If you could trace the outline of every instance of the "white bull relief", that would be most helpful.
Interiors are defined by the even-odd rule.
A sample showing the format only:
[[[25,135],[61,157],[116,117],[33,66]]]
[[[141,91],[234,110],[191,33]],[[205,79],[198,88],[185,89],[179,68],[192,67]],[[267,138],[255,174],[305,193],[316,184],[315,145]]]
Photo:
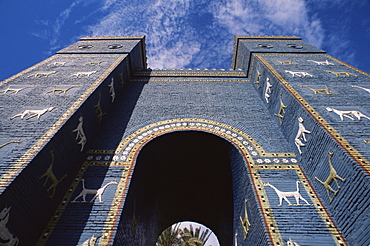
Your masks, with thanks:
[[[40,119],[41,116],[47,112],[49,112],[56,108],[57,107],[51,107],[47,108],[38,110],[25,110],[20,113],[19,113],[15,115],[10,118],[11,120],[17,117],[20,117],[22,120],[27,116],[26,120],[30,119],[34,117],[37,117],[37,119]]]
[[[335,65],[335,64],[328,61],[329,60],[324,61],[320,61],[310,60],[306,60],[309,61],[316,63],[318,65]]]
[[[85,202],[86,202],[86,196],[89,195],[94,195],[94,197],[89,201],[91,202],[95,202],[93,201],[97,198],[99,199],[99,203],[103,203],[102,198],[102,196],[104,192],[108,186],[114,184],[118,184],[116,181],[112,181],[110,182],[98,189],[89,189],[85,187],[84,179],[81,179],[82,183],[82,190],[79,194],[79,195],[75,197],[75,199],[71,202],[76,202],[77,199],[82,197],[82,201]]]
[[[90,71],[88,72],[78,72],[71,75],[71,77],[78,77],[76,78],[83,77],[88,77],[93,74],[97,72],[98,71]]]
[[[360,122],[361,118],[365,118],[370,119],[370,117],[368,116],[367,116],[359,111],[355,110],[340,110],[329,107],[326,107],[326,110],[330,111],[328,112],[333,112],[337,114],[340,117],[341,121],[344,121],[344,117],[351,119],[353,121],[357,120],[356,119],[352,117],[356,117]]]
[[[288,206],[292,206],[291,202],[286,198],[290,197],[294,197],[296,201],[296,205],[298,206],[302,206],[301,205],[299,202],[299,200],[303,200],[306,204],[306,205],[310,205],[306,199],[304,199],[300,193],[299,186],[300,181],[296,181],[296,191],[286,192],[281,191],[279,190],[274,186],[269,183],[262,184],[265,186],[268,186],[274,189],[279,199],[279,205],[277,206],[282,206],[282,203],[283,199],[290,205]]]
[[[78,140],[79,138],[79,142],[76,144],[80,144],[81,145],[81,149],[80,151],[82,152],[87,141],[87,138],[84,132],[83,127],[83,118],[84,117],[80,116],[79,121],[79,123],[76,129],[72,130],[72,132],[76,132],[76,136],[75,140]]]
[[[292,74],[292,77],[296,77],[294,76],[301,77],[305,77],[310,76],[308,77],[313,77],[313,75],[307,72],[300,71],[296,71],[284,70],[287,74],[288,73]]]
[[[302,154],[301,148],[299,147],[302,147],[307,146],[302,141],[307,142],[306,135],[306,133],[309,134],[312,132],[308,130],[307,130],[303,124],[303,118],[299,117],[298,119],[299,125],[297,134],[295,138],[295,144],[297,147],[300,154]]]
[[[269,103],[269,100],[271,92],[272,84],[270,84],[269,80],[271,79],[267,78],[266,81],[266,86],[264,96],[267,103]]]

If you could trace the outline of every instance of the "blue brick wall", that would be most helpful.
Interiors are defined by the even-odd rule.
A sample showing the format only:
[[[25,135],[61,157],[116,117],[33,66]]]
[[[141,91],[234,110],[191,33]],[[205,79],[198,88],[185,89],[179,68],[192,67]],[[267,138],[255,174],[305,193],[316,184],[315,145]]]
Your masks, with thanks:
[[[261,57],[269,64],[268,70],[256,60],[256,67],[262,75],[260,80],[264,81],[263,86],[256,86],[263,100],[266,87],[265,81],[268,76],[272,85],[272,90],[269,104],[267,104],[271,115],[277,114],[280,104],[280,93],[286,107],[281,129],[287,140],[291,144],[291,148],[296,150],[297,155],[301,155],[302,167],[306,174],[313,184],[320,197],[324,202],[328,210],[350,245],[359,245],[368,244],[369,238],[364,230],[367,226],[366,224],[367,212],[369,208],[369,199],[367,194],[362,191],[367,189],[369,185],[368,171],[352,158],[352,154],[357,155],[352,150],[356,151],[368,160],[369,150],[364,142],[368,137],[369,124],[368,119],[364,118],[360,121],[347,119],[343,121],[335,113],[327,111],[324,107],[331,107],[342,110],[360,110],[365,116],[369,114],[366,96],[367,92],[353,87],[350,85],[360,85],[366,88],[366,82],[370,80],[368,75],[327,56],[293,55],[269,55]],[[331,203],[324,187],[314,177],[324,180],[329,176],[329,164],[328,156],[329,152],[334,152],[331,159],[334,167],[340,177],[346,178],[345,182],[338,180],[340,190]],[[307,138],[306,146],[301,147],[302,155],[298,153],[294,141],[298,128],[298,116],[304,119],[303,125],[312,133],[306,134]],[[289,74],[284,70],[309,72],[313,77],[308,76],[302,78]],[[325,89],[327,85],[333,95],[316,94],[310,89],[302,86],[318,89]],[[288,82],[289,86],[299,93],[294,97],[291,89],[287,89],[275,76],[275,72],[280,75],[282,79]],[[348,72],[357,76],[336,76],[324,70]],[[309,60],[323,61],[327,60],[334,65],[318,65]],[[338,133],[330,133],[324,128],[333,127]],[[282,64],[278,61],[292,61],[294,64]],[[298,95],[302,96],[305,101],[300,104]],[[252,82],[258,78],[255,70]],[[337,189],[334,180],[331,185],[333,189]],[[338,140],[333,139],[333,134]]]
[[[256,95],[249,92],[253,90],[253,85],[244,81],[204,81],[198,82],[191,79],[163,81],[152,79],[140,85],[135,81],[136,87],[142,89],[133,111],[123,138],[132,132],[144,126],[161,120],[175,118],[189,118],[193,117],[197,118],[210,119],[235,126],[239,129],[246,132],[258,141],[261,145],[266,147],[271,152],[284,152],[286,145],[283,137],[278,130],[278,126],[270,123],[274,121],[272,116],[264,114],[265,106],[259,103],[260,98]],[[259,134],[262,130],[268,137],[267,139],[264,134]],[[256,125],[254,122],[260,122]]]
[[[80,245],[93,235],[103,242],[109,232],[113,235],[111,243],[144,244],[155,240],[159,233],[171,224],[189,218],[171,217],[167,222],[162,221],[163,209],[160,205],[146,205],[142,200],[135,206],[135,192],[140,193],[140,176],[135,176],[136,160],[126,160],[122,150],[135,136],[137,131],[160,121],[192,118],[196,121],[206,120],[222,126],[233,128],[233,135],[247,134],[269,154],[259,154],[253,146],[235,142],[233,148],[228,142],[226,146],[233,190],[229,201],[233,203],[231,216],[222,218],[233,222],[233,228],[220,228],[211,223],[210,227],[219,235],[223,244],[229,245],[237,233],[238,245],[284,245],[290,239],[302,244],[345,245],[366,245],[370,243],[369,230],[369,207],[368,144],[369,120],[353,121],[347,118],[341,121],[338,115],[325,109],[329,107],[341,110],[358,110],[366,115],[370,115],[367,103],[368,93],[351,85],[368,87],[369,75],[328,56],[321,50],[307,44],[295,37],[251,38],[240,37],[234,67],[245,72],[245,78],[240,72],[208,71],[191,72],[181,71],[163,71],[154,76],[146,68],[144,44],[140,38],[101,38],[96,39],[87,37],[61,51],[55,56],[1,83],[0,90],[17,89],[32,85],[16,94],[5,93],[0,95],[3,132],[0,133],[0,145],[10,142],[0,149],[3,159],[1,185],[0,208],[11,207],[7,229],[19,239],[21,245],[39,240],[39,245]],[[312,206],[284,206],[279,207],[277,193],[263,184],[270,183],[284,191],[294,191],[297,179],[301,181],[300,193]],[[82,190],[81,179],[85,180],[86,187],[96,189],[115,179],[120,185],[113,185],[104,193],[102,205],[97,200],[93,203],[71,202]],[[338,180],[340,189],[331,201],[325,189],[318,179],[325,180],[329,174],[329,161],[343,181]],[[56,108],[37,119],[23,120],[10,117],[27,109],[41,109],[47,106]],[[62,181],[57,185],[52,199],[53,190],[46,191],[50,184],[43,186],[44,178],[40,178],[53,161],[54,176]],[[83,127],[88,141],[82,153],[74,132],[82,115]],[[300,116],[307,131],[305,145],[298,148],[295,143]],[[244,212],[245,203],[251,225],[247,240],[244,240],[240,219]],[[166,134],[145,139],[140,149],[166,138]],[[124,235],[132,235],[132,216],[136,208],[137,237],[129,239]],[[77,85],[65,94],[55,95],[46,92],[56,88],[66,88]],[[232,143],[231,131],[227,137],[210,127],[207,131]],[[312,89],[324,89],[326,85],[334,93],[330,95],[315,94]],[[97,71],[88,77],[80,78],[70,75],[82,71]],[[305,77],[294,76],[284,70],[306,72],[310,74]],[[108,85],[114,81],[116,96],[113,101]],[[113,50],[108,47],[111,41],[115,44],[121,41],[122,47]],[[347,72],[349,76],[335,75],[324,70]],[[48,76],[37,78],[37,73],[59,71]],[[122,203],[112,210],[115,199],[121,199]],[[313,60],[333,63],[319,66]],[[102,118],[98,117],[98,104],[101,108]],[[46,131],[62,118],[52,131]],[[274,47],[262,47],[258,44],[270,44]],[[194,125],[195,131],[206,131]],[[266,91],[267,80],[272,87]],[[92,45],[86,48],[79,48],[80,45]],[[141,167],[137,170],[145,173],[145,168]],[[138,149],[135,158],[143,152]],[[282,111],[281,102],[287,107]],[[103,63],[93,65],[90,61]],[[53,62],[67,62],[62,65]],[[149,233],[148,227],[155,227]],[[121,162],[111,162],[115,158]],[[333,181],[331,187],[337,189]],[[196,221],[197,216],[189,216]],[[295,199],[289,201],[295,205]],[[150,206],[151,212],[145,212]]]
[[[262,211],[260,211],[256,192],[253,188],[253,185],[251,179],[251,173],[248,171],[247,166],[248,165],[242,157],[241,153],[236,149],[231,149],[230,153],[232,162],[231,162],[233,174],[234,205],[234,235],[237,234],[237,239],[240,245],[268,245],[272,243],[267,235],[262,216]],[[244,238],[244,231],[241,225],[240,218],[244,219],[245,215],[244,204],[246,204],[248,219],[251,226],[249,229],[246,240]]]
[[[91,145],[99,125],[95,107],[101,95],[100,104],[104,112],[108,112],[112,104],[108,85],[114,77],[117,94],[119,96],[120,80],[119,73],[124,73],[127,78],[129,68],[126,63],[125,55],[110,55],[78,54],[72,55],[58,54],[31,68],[2,82],[0,86],[4,93],[1,94],[2,120],[1,125],[7,130],[0,133],[1,144],[16,140],[20,142],[10,143],[1,148],[2,160],[1,164],[2,168],[0,209],[11,207],[7,228],[19,241],[19,245],[32,245],[36,243],[71,183],[80,167],[83,155],[74,131],[79,123],[79,118],[83,116],[83,129],[87,139],[84,151]],[[51,112],[47,112],[38,119],[34,117],[30,119],[17,117],[13,119],[11,117],[27,110],[40,110],[48,107],[56,107]],[[44,174],[49,168],[59,183],[53,188],[52,178],[48,180]],[[96,71],[88,76],[72,76],[73,73]],[[52,89],[69,89],[64,93],[53,93]],[[16,93],[8,89],[20,89],[25,88]],[[101,64],[88,64],[88,62],[101,62]]]

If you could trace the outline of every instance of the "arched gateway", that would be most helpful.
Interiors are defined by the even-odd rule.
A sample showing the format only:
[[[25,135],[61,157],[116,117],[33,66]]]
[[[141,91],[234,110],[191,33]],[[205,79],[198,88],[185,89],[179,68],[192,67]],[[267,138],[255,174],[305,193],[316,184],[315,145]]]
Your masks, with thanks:
[[[264,190],[264,184],[273,181],[276,185],[283,183],[282,189],[296,191],[296,180],[302,183],[300,195],[311,202],[306,206],[283,206],[286,210],[281,219],[287,228],[298,228],[308,234],[311,228],[305,228],[305,218],[310,218],[312,224],[325,220],[330,221],[329,214],[317,212],[322,207],[307,179],[303,174],[296,157],[294,153],[268,153],[251,136],[232,126],[212,120],[193,118],[181,118],[161,121],[144,126],[122,140],[115,151],[104,151],[90,150],[86,161],[75,180],[74,191],[67,194],[64,200],[71,201],[60,220],[59,225],[48,239],[49,243],[60,242],[65,235],[66,226],[73,219],[74,210],[81,209],[81,203],[75,203],[73,199],[79,194],[81,189],[80,180],[98,179],[102,185],[116,180],[118,188],[107,190],[102,198],[106,204],[90,207],[88,212],[89,216],[85,221],[75,220],[74,223],[91,229],[85,229],[76,235],[76,240],[83,242],[91,239],[92,235],[101,235],[99,241],[101,245],[154,245],[160,233],[166,228],[176,222],[187,220],[197,221],[209,227],[217,236],[221,245],[231,245],[238,239],[242,245],[280,245],[297,236],[293,233],[281,233],[274,215],[274,210],[279,208],[277,195],[271,190]],[[341,240],[340,236],[332,237],[330,230],[323,230],[315,237],[333,242]],[[96,217],[90,215],[96,213],[105,218],[102,225],[96,226]],[[57,234],[62,228],[65,233]],[[68,229],[73,234],[75,229]]]
[[[370,109],[368,104],[370,75],[346,64],[293,36],[236,36],[231,70],[151,70],[146,67],[145,37],[86,37],[44,61],[0,83],[1,118],[0,151],[3,159],[0,165],[0,245],[117,245],[140,246],[154,245],[160,233],[169,226],[180,221],[196,221],[210,228],[217,236],[222,246],[313,245],[366,245],[370,244],[369,213],[370,205],[369,158]]]
[[[200,222],[213,230],[222,245],[232,245],[234,240],[233,228],[235,223],[240,224],[240,219],[244,212],[244,204],[246,200],[254,198],[253,180],[251,182],[250,167],[247,160],[253,163],[249,150],[255,154],[260,147],[251,137],[227,125],[212,121],[192,118],[194,119],[177,119],[160,122],[147,126],[130,137],[132,143],[122,143],[122,153],[127,153],[121,156],[117,154],[116,159],[121,158],[131,160],[132,164],[132,176],[124,208],[119,217],[119,228],[115,235],[114,242],[118,245],[154,245],[160,233],[169,226],[179,221],[190,220]],[[258,234],[258,230],[263,230],[262,218],[255,218],[257,222],[254,229],[249,233]],[[257,216],[259,208],[255,200],[250,202],[251,206],[250,210]]]
[[[127,205],[123,210],[120,220],[121,227],[116,236],[117,243],[124,245],[154,245],[160,233],[169,226],[177,222],[186,220],[197,221],[209,226],[218,236],[223,245],[232,245],[233,225],[233,190],[231,164],[231,154],[234,147],[229,143],[213,135],[197,131],[181,131],[166,134],[151,141],[139,151],[126,201]],[[239,165],[244,165],[242,157]]]

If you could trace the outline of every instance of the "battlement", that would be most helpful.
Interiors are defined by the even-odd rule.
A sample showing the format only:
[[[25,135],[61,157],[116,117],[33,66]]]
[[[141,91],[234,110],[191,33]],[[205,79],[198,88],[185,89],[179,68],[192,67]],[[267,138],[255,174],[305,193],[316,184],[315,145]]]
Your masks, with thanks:
[[[249,70],[251,65],[251,61],[253,54],[259,54],[263,53],[268,54],[280,54],[284,53],[289,54],[325,54],[326,52],[307,43],[303,41],[299,37],[295,36],[234,36],[234,48],[231,68],[236,70],[241,69],[247,73]]]

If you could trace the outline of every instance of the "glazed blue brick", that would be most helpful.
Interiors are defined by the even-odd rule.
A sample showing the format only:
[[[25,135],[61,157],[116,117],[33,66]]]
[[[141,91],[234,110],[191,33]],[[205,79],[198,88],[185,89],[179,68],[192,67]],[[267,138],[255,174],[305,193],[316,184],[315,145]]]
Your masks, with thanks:
[[[8,182],[1,191],[0,208],[12,206],[7,228],[20,240],[20,245],[42,243],[48,245],[80,245],[91,237],[103,235],[111,204],[116,193],[116,185],[109,186],[103,194],[104,203],[70,203],[82,190],[81,178],[85,179],[86,188],[97,189],[110,181],[119,181],[123,172],[129,172],[122,166],[100,166],[85,161],[97,158],[100,154],[87,153],[87,149],[112,151],[137,130],[160,121],[183,118],[198,118],[229,125],[249,135],[269,153],[294,153],[302,171],[323,204],[348,245],[366,245],[370,243],[369,230],[369,172],[358,164],[346,147],[338,142],[300,101],[290,88],[295,91],[360,154],[367,160],[370,156],[368,145],[370,125],[368,119],[353,121],[347,118],[343,121],[335,113],[327,111],[324,107],[332,107],[341,110],[358,110],[369,116],[368,92],[350,85],[368,87],[369,75],[327,56],[325,52],[304,42],[296,37],[256,37],[236,36],[232,71],[198,71],[204,75],[195,76],[193,71],[161,71],[146,70],[144,37],[91,38],[87,37],[57,53],[54,57],[16,76],[0,86],[3,91],[10,85],[15,88],[32,83],[34,87],[26,89],[15,95],[1,94],[2,131],[0,135],[0,144],[19,139],[21,143],[12,143],[0,149],[3,160],[0,173],[4,175],[91,86],[100,77],[100,83],[86,94],[79,105]],[[127,178],[130,187],[122,192],[124,203],[118,207],[119,213],[114,229],[113,245],[153,245],[162,230],[181,219],[202,220],[218,235],[222,245],[232,245],[237,232],[238,245],[273,245],[264,221],[265,211],[261,211],[258,194],[254,187],[253,172],[257,172],[262,183],[269,182],[284,191],[294,191],[299,177],[295,170],[250,170],[237,146],[222,138],[188,131],[187,136],[202,136],[202,140],[210,138],[216,147],[227,151],[229,166],[220,163],[206,166],[205,175],[223,168],[230,182],[226,185],[232,209],[217,214],[221,222],[212,222],[212,218],[186,213],[171,214],[176,206],[163,212],[163,206],[150,205],[155,200],[148,190],[141,195],[141,186],[155,189],[157,180],[144,172],[149,171],[155,174],[162,167],[150,168],[141,163],[135,164],[133,175]],[[290,238],[301,244],[335,245],[335,237],[327,227],[314,206],[288,206],[285,200],[280,208],[277,194],[269,186],[264,188],[284,245]],[[334,152],[331,159],[337,173],[347,181],[337,181],[341,188],[331,203],[324,187],[315,178],[325,180],[329,174],[328,152]],[[42,116],[39,120],[10,120],[11,116],[31,107],[43,108],[47,106],[58,107]],[[44,187],[41,176],[53,161],[50,151],[54,151],[53,171],[57,179],[64,178],[56,187],[54,198],[50,198],[52,190],[46,191],[50,183]],[[178,142],[187,141],[183,131],[156,137],[144,145],[136,159],[155,143],[171,148],[160,142],[180,135]],[[303,118],[305,128],[310,132],[300,154],[295,144],[299,117]],[[82,153],[77,143],[75,130],[82,115],[84,120],[84,131],[88,140]],[[240,219],[244,212],[245,199],[251,225],[247,240],[244,240]],[[69,199],[50,232],[47,227],[65,196]],[[58,86],[78,85],[65,95],[44,94]],[[340,95],[322,95],[302,86],[320,89],[327,87]],[[294,77],[284,70],[309,72],[313,77]],[[55,71],[59,72],[46,78],[28,77],[38,72]],[[83,80],[70,75],[82,71],[97,71]],[[282,122],[276,116],[280,108],[280,98],[287,107]],[[357,75],[346,77],[333,75],[324,70],[348,72]],[[114,79],[116,96],[113,103],[108,85]],[[265,98],[267,77],[272,86],[268,104]],[[95,107],[99,101],[104,114],[100,122]],[[301,184],[300,193],[311,204],[310,196]],[[213,212],[214,203],[201,207],[204,213]],[[329,61],[335,65],[318,65],[309,60]],[[134,212],[138,223],[134,234],[132,224]],[[153,181],[152,188],[136,172]],[[68,63],[59,67],[51,64],[55,61]],[[220,189],[207,192],[221,195],[224,191]],[[204,145],[204,153],[216,154]],[[87,65],[90,61],[103,63],[93,66]],[[110,153],[102,156],[112,158],[115,154]],[[173,165],[182,162],[178,156]],[[126,82],[121,86],[121,74]],[[123,61],[115,63],[120,55]],[[91,201],[92,195],[87,195],[87,200]],[[80,45],[92,45],[85,49]],[[281,60],[293,64],[281,64]],[[49,236],[42,237],[46,230]],[[330,186],[337,188],[334,181]],[[255,84],[259,74],[259,84]],[[294,205],[296,200],[289,198]]]

